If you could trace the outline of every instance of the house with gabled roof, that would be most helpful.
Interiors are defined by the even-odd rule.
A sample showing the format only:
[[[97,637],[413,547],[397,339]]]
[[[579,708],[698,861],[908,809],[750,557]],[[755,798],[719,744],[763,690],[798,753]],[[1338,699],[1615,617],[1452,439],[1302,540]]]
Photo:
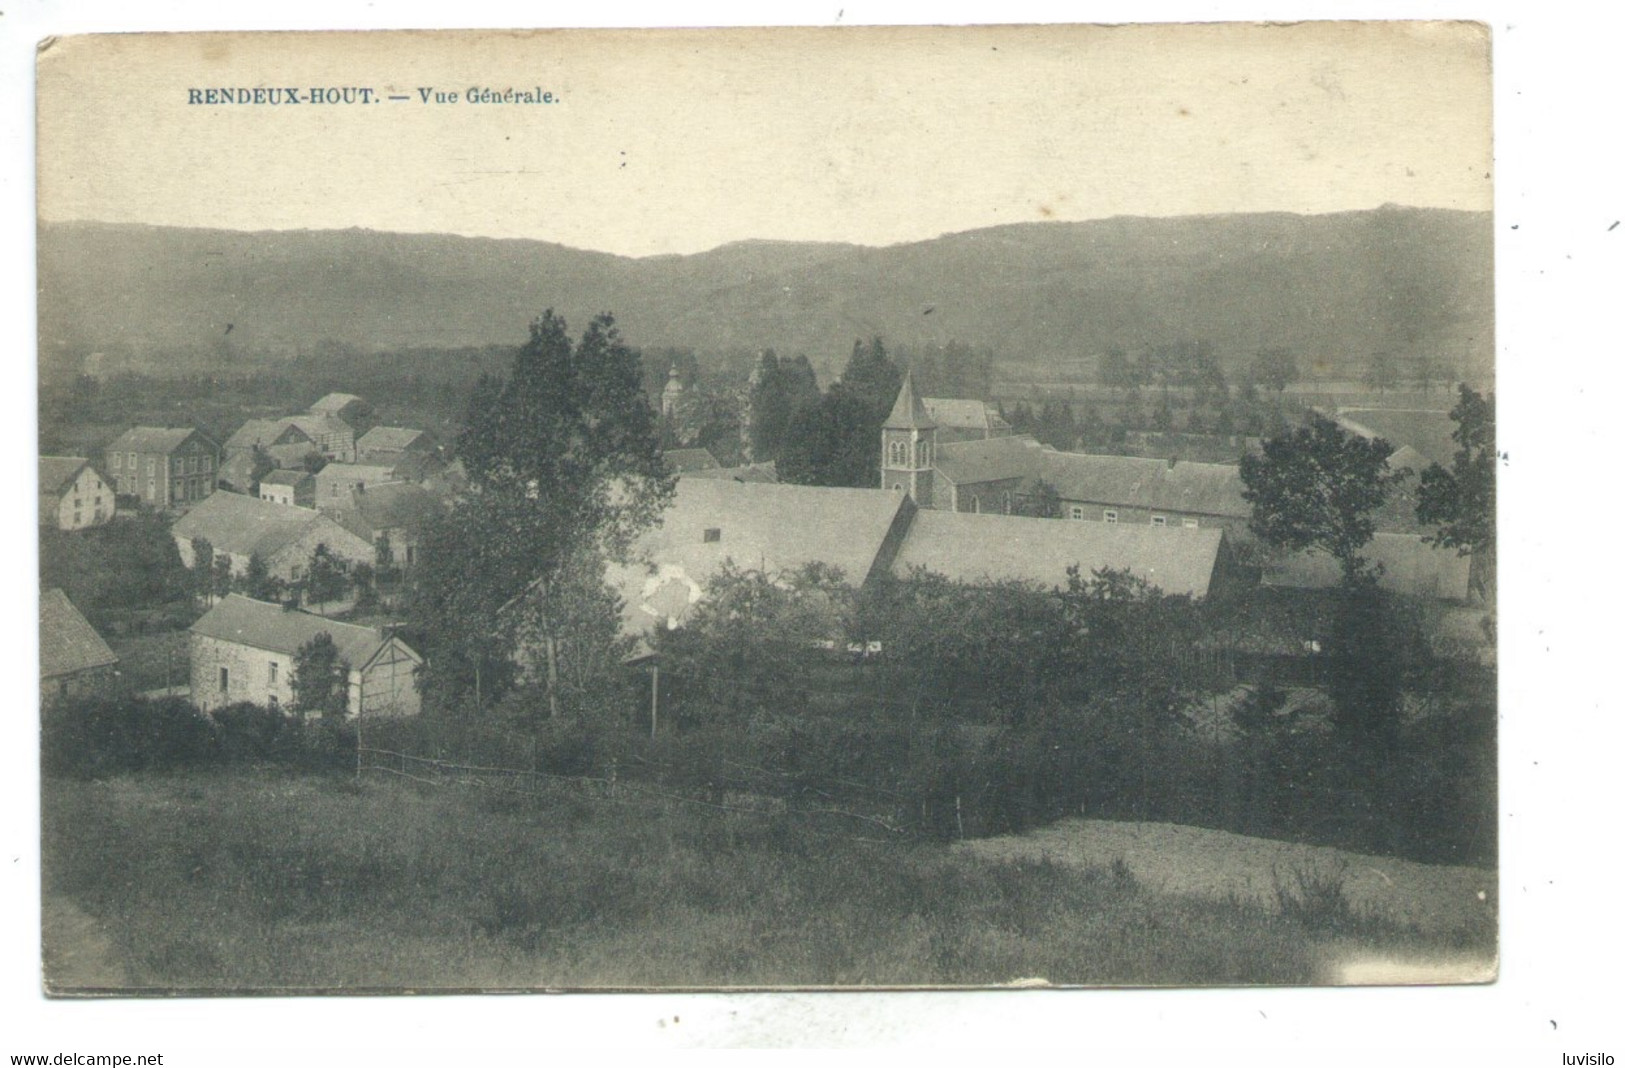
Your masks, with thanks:
[[[240,701],[290,710],[294,702],[293,679],[299,650],[323,633],[331,637],[347,672],[347,717],[383,718],[417,715],[422,706],[415,679],[423,658],[389,630],[340,622],[233,593],[222,599],[190,628],[191,690],[193,703],[207,712]]]
[[[1010,435],[1013,431],[1011,425],[1000,415],[996,406],[982,400],[968,399],[923,397],[922,402],[927,414],[938,429],[937,444],[971,440],[982,440]]]
[[[170,528],[185,566],[194,566],[192,542],[198,537],[208,540],[216,556],[229,556],[234,574],[245,575],[251,558],[257,555],[266,565],[269,575],[287,582],[299,581],[317,545],[325,545],[334,555],[352,564],[373,563],[374,547],[319,511],[223,491],[196,506]]]
[[[375,547],[377,565],[410,568],[417,563],[418,549],[430,526],[444,511],[444,506],[436,496],[417,484],[406,482],[395,482],[353,490],[343,502],[325,504],[322,510],[359,538],[365,539]]]
[[[278,469],[267,473],[260,479],[258,497],[262,500],[305,508],[315,508],[315,487],[314,476],[304,469]]]
[[[105,524],[116,515],[115,491],[111,483],[84,457],[40,456],[39,461],[39,525],[66,531],[78,530]]]
[[[286,417],[288,422],[310,438],[315,450],[332,462],[353,463],[356,456],[356,437],[354,428],[349,422],[334,415],[322,413],[303,413]]]
[[[780,576],[816,562],[837,569],[845,583],[855,588],[889,571],[916,507],[905,494],[884,491],[686,478],[679,479],[674,497],[659,526],[645,533],[634,546],[632,563],[611,565],[607,581],[623,599],[623,629],[634,634],[680,625],[705,595],[706,584],[727,565]]]
[[[1084,580],[1100,569],[1127,571],[1167,594],[1205,598],[1222,579],[1226,555],[1223,529],[1189,529],[1106,523],[1098,521],[1070,522],[1019,516],[976,514],[926,509],[913,517],[892,566],[897,577],[906,578],[918,569],[971,585],[987,585],[1015,581],[1046,588],[1067,588],[1069,568],[1076,567]]]
[[[373,462],[368,458],[375,454],[382,455],[390,459],[398,459],[399,454],[411,453],[431,455],[439,452],[441,444],[437,436],[430,431],[404,427],[376,426],[368,430],[357,439],[356,445],[358,462]]]
[[[134,427],[105,447],[103,468],[112,479],[119,494],[135,497],[157,509],[181,507],[208,498],[216,489],[222,449],[210,437],[193,428]]]
[[[115,684],[119,658],[72,603],[60,588],[50,588],[41,593],[39,610],[41,701],[80,697],[106,690]]]

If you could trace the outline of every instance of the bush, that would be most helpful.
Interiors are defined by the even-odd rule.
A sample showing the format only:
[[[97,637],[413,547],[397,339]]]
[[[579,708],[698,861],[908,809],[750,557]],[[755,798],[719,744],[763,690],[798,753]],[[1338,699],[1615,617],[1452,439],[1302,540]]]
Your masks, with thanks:
[[[46,774],[91,778],[120,772],[202,766],[215,760],[218,745],[215,725],[188,702],[178,698],[147,699],[136,697],[63,700],[47,705],[42,713],[41,764]]]

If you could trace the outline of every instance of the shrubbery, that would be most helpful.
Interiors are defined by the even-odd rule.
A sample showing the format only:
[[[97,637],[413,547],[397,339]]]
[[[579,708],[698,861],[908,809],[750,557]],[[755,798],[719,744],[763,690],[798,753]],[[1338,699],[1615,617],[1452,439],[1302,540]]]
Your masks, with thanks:
[[[355,728],[336,719],[302,722],[279,711],[245,703],[229,705],[208,716],[181,698],[120,697],[50,702],[42,712],[41,765],[45,774],[90,779],[123,772],[256,764],[272,764],[311,770],[353,767],[355,758]]]

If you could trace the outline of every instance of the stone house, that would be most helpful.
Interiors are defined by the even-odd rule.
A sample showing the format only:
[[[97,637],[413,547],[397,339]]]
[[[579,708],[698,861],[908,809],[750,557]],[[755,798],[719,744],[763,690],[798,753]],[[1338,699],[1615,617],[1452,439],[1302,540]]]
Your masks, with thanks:
[[[287,711],[293,709],[295,663],[300,649],[324,632],[330,636],[347,668],[347,719],[412,716],[422,709],[415,676],[423,659],[397,636],[380,629],[339,622],[232,593],[190,627],[191,690],[193,703],[206,712],[241,700]]]

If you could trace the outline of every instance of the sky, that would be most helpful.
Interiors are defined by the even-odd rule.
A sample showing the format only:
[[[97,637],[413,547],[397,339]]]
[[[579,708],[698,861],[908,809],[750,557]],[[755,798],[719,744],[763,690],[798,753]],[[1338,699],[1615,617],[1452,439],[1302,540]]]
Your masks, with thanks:
[[[883,245],[1009,222],[1254,211],[1327,212],[1396,203],[1487,211],[1491,203],[1489,43],[1485,27],[1466,23],[1318,23],[1091,27],[831,28],[678,32],[219,36],[130,35],[60,40],[39,57],[39,210],[42,217],[240,229],[349,228],[531,238],[628,255],[689,253],[744,239],[824,240]],[[372,105],[221,105],[191,102],[194,89],[369,87],[386,100]],[[553,92],[553,104],[470,104],[470,87]],[[457,103],[422,103],[422,89],[459,94]]]

